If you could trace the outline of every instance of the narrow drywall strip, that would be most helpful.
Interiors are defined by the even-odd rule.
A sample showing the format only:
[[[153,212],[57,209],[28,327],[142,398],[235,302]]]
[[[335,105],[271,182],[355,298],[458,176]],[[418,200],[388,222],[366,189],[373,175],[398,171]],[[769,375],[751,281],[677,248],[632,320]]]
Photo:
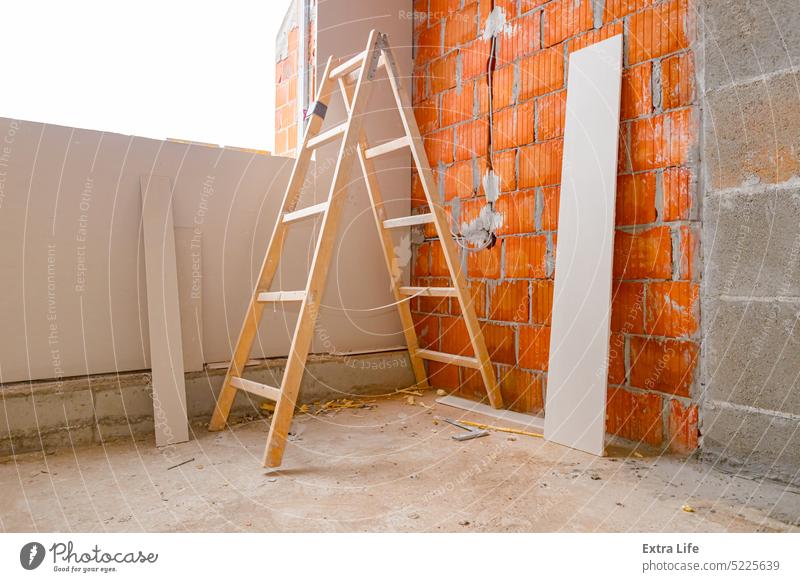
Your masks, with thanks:
[[[611,300],[612,268],[615,216],[616,177],[619,127],[622,57],[622,36],[618,35],[572,54],[569,63],[565,131],[558,227],[558,249],[556,259],[545,420],[545,439],[598,455],[604,453]]]
[[[180,315],[173,220],[172,215],[172,194],[169,177],[142,175],[140,179],[148,309],[151,366],[153,374],[153,400],[156,440],[157,447],[188,441],[188,432]]]

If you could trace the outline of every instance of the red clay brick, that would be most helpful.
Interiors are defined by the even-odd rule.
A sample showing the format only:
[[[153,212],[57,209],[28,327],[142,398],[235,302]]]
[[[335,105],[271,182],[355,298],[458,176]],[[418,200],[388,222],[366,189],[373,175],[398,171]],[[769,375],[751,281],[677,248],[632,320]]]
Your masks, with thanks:
[[[463,318],[457,317],[440,317],[441,350],[448,353],[454,354],[471,356],[473,353],[467,329]]]
[[[535,203],[536,195],[535,190],[527,190],[504,195],[499,198],[496,203],[496,209],[503,217],[503,222],[501,227],[497,229],[496,234],[501,235],[530,233],[534,231],[535,209]]]
[[[523,189],[557,184],[561,182],[561,176],[563,141],[559,139],[530,145],[519,149],[519,169],[518,186]]]
[[[479,118],[456,127],[456,137],[455,160],[462,160],[469,159],[475,156],[481,156],[486,155],[488,148],[488,139],[489,127],[487,118]]]
[[[623,334],[613,333],[610,336],[608,363],[608,383],[614,385],[624,384],[625,380],[625,365],[624,361],[625,347],[625,338]]]
[[[493,74],[492,109],[496,111],[506,107],[514,103],[514,65],[509,65],[495,70]],[[486,111],[488,111],[488,101],[486,104]]]
[[[423,243],[418,246],[417,251],[414,255],[414,276],[418,277],[422,277],[430,275],[430,250],[433,243]]]
[[[546,277],[546,260],[547,242],[545,234],[536,236],[516,237],[508,237],[504,239],[506,260],[505,261],[505,276],[511,278],[531,278],[542,279]]]
[[[508,22],[509,32],[503,32],[498,38],[498,67],[508,64],[541,48],[540,41],[540,24],[541,12],[534,12]]]
[[[445,364],[433,361],[427,362],[428,370],[428,379],[431,386],[435,388],[440,388],[452,390],[459,388],[459,367],[451,364]]]
[[[460,53],[462,61],[462,80],[469,80],[481,75],[485,75],[487,72],[489,53],[491,44],[489,40],[478,39],[464,46],[460,49]]]
[[[646,278],[669,279],[672,275],[672,246],[671,233],[669,227],[657,227],[637,233],[616,232],[614,251],[614,279],[642,279]]]
[[[689,280],[695,280],[697,267],[695,264],[695,257],[697,257],[699,252],[699,243],[700,239],[697,226],[691,225],[682,225],[679,229],[680,242],[679,247],[679,275],[680,279]]]
[[[630,130],[631,134],[630,151],[632,170],[637,171],[684,165],[688,162],[690,145],[693,141],[691,111],[686,109],[633,121]]]
[[[691,193],[692,173],[688,168],[674,167],[665,170],[663,176],[663,192],[664,198],[663,205],[664,221],[688,220],[690,216],[691,205]]]
[[[442,54],[442,24],[438,22],[428,28],[422,30],[417,41],[416,48],[415,62],[416,66],[422,66],[427,63],[438,57]]]
[[[559,198],[560,192],[560,186],[547,187],[542,188],[544,208],[542,214],[542,230],[547,231],[552,231],[557,229],[558,225]]]
[[[529,287],[527,281],[506,281],[489,285],[489,298],[490,308],[488,319],[501,321],[528,322],[530,313]]]
[[[454,11],[445,17],[444,50],[447,52],[477,37],[477,2],[473,2],[465,5],[462,9]]]
[[[437,277],[448,277],[450,273],[445,260],[441,244],[438,242],[433,242],[431,248],[431,275]]]
[[[549,1],[550,0],[520,0],[520,13],[523,14]]]
[[[699,350],[698,344],[690,341],[649,339],[638,337],[630,337],[631,385],[645,390],[657,390],[666,393],[689,397]]]
[[[548,47],[558,43],[583,31],[587,31],[593,27],[592,6],[591,0],[555,0],[545,6],[544,12],[543,35],[544,46]]]
[[[516,189],[516,150],[494,153],[494,171],[500,178],[500,188],[501,192],[508,192]],[[479,176],[482,180],[483,173]]]
[[[448,15],[457,10],[461,4],[461,0],[429,0],[429,19],[433,22],[444,18]]]
[[[624,175],[618,176],[617,183],[616,208],[616,222],[618,226],[625,225],[648,224],[653,222],[657,219],[656,202],[656,176],[654,172],[640,174]]]
[[[691,53],[685,53],[662,60],[662,108],[666,110],[685,106],[691,104],[694,98],[694,67]]]
[[[554,286],[553,281],[549,280],[536,280],[531,282],[532,291],[531,292],[531,319],[532,323],[549,326],[551,322],[553,300]]]
[[[669,450],[674,453],[687,455],[693,452],[697,449],[699,436],[698,423],[698,406],[693,404],[686,407],[677,399],[670,399],[669,404],[668,430]]]
[[[566,103],[566,90],[536,98],[536,119],[538,123],[537,132],[537,141],[544,141],[563,136],[565,123]]]
[[[653,4],[654,0],[606,0],[604,8],[604,13],[603,22],[609,22],[623,17],[633,12],[640,10]]]
[[[456,73],[457,53],[453,52],[430,63],[430,85],[432,94],[434,95],[448,89],[455,87],[456,83]]]
[[[543,50],[519,61],[519,94],[518,98],[520,102],[560,89],[564,86],[564,59],[563,52],[557,47]]]
[[[441,109],[442,123],[442,127],[444,127],[471,119],[473,116],[474,92],[471,83],[469,87],[465,87],[460,90],[457,88],[446,92],[442,94]]]
[[[644,295],[644,287],[643,283],[616,281],[612,296],[611,327],[612,331],[630,334],[640,334],[644,332],[644,314],[645,310]]]
[[[497,244],[490,249],[484,249],[479,251],[467,253],[467,272],[470,277],[477,277],[495,279],[500,278],[501,256],[501,245]]]
[[[419,103],[414,109],[415,117],[421,134],[425,135],[434,131],[439,128],[438,121],[438,112],[436,102],[432,98]]]
[[[587,47],[616,35],[623,33],[623,27],[621,21],[610,25],[604,26],[599,29],[591,30],[572,39],[567,42],[567,46],[568,54]]]
[[[438,350],[440,338],[439,325],[440,318],[433,315],[414,313],[412,317],[420,346],[425,349],[429,349]]]
[[[499,384],[505,408],[524,413],[536,413],[544,409],[542,376],[512,366],[501,373]]]
[[[690,44],[687,32],[687,0],[673,0],[631,15],[629,22],[627,39],[628,55],[628,63],[633,64],[666,55],[687,48]]]
[[[436,167],[440,161],[446,165],[454,161],[453,147],[454,131],[450,128],[426,135],[423,141],[427,156],[431,167]]]
[[[550,335],[550,328],[542,326],[520,326],[519,350],[520,354],[519,361],[519,366],[534,370],[547,371],[548,366]]]
[[[654,446],[660,446],[663,442],[662,397],[656,394],[647,394],[631,392],[622,388],[609,388],[606,412],[606,431],[624,438],[635,441],[642,441]]]
[[[505,150],[516,146],[515,123],[515,107],[507,107],[505,109],[495,112],[493,118],[494,125],[493,140],[494,149],[499,150]]]
[[[693,335],[698,330],[699,310],[699,285],[685,281],[654,282],[647,285],[647,293],[646,332],[652,335],[672,337],[684,337]]]
[[[481,322],[481,328],[490,357],[493,362],[501,363],[512,365],[516,364],[515,345],[515,333],[513,327],[506,325],[499,325],[491,323]]]
[[[448,201],[456,197],[463,198],[468,198],[473,196],[475,192],[473,184],[473,165],[472,160],[467,160],[455,163],[447,169],[445,175],[444,196],[444,200]]]
[[[624,70],[622,78],[621,105],[621,119],[630,119],[650,114],[653,108],[652,91],[652,63],[647,62],[632,68]]]

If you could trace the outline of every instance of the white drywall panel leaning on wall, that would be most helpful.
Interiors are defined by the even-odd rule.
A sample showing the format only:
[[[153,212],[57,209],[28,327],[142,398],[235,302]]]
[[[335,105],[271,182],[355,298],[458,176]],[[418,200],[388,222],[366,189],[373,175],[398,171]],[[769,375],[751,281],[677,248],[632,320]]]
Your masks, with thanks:
[[[392,342],[397,346],[405,346],[404,336],[393,333],[400,328],[396,307],[370,312],[337,310],[343,308],[366,309],[395,302],[359,164],[355,161],[349,171],[348,194],[340,225],[340,235],[327,283],[324,303],[337,308],[322,312],[336,327],[351,328],[354,334],[372,336],[376,348]],[[413,24],[410,2],[394,0],[378,2],[366,0],[320,0],[317,8],[316,71],[322,71],[329,56],[348,58],[363,50],[372,29],[388,34],[406,89],[410,94],[411,53]],[[410,150],[404,149],[373,159],[383,199],[389,218],[410,215],[411,162]],[[362,124],[370,144],[375,145],[403,135],[403,129],[385,72],[380,71],[366,108]],[[318,184],[329,185],[340,141],[317,150]],[[411,258],[409,232],[398,229],[393,235],[406,282]],[[345,113],[338,95],[331,101],[326,117],[326,127],[345,121]],[[361,282],[360,294],[341,293],[353,279]],[[318,185],[317,196],[327,196],[327,188]],[[392,335],[387,336],[386,329],[392,330]],[[360,261],[351,259],[360,254]]]
[[[620,35],[572,53],[569,62],[563,161],[558,223],[558,246],[556,255],[554,293],[545,415],[545,439],[598,455],[604,454],[613,252],[621,80],[622,36]]]
[[[168,176],[142,175],[140,179],[142,202],[142,226],[145,262],[151,364],[156,446],[164,446],[188,441],[188,424],[184,375],[181,320],[178,292],[178,281],[172,208],[172,190]]]
[[[0,118],[0,267],[5,275],[0,278],[0,382],[10,382],[146,369],[150,367],[139,175],[158,174],[169,178],[173,186],[173,217],[176,230],[191,229],[190,244],[200,245],[202,259],[197,265],[187,264],[192,255],[178,252],[178,274],[191,272],[192,284],[199,285],[199,295],[186,297],[191,285],[179,284],[182,306],[188,300],[202,304],[201,324],[185,328],[202,347],[204,362],[226,361],[238,334],[294,160],[240,151]],[[323,311],[319,322],[328,340],[314,347],[319,352],[360,350],[401,345],[404,341],[396,317],[377,320],[370,314]],[[363,287],[389,293],[384,264],[373,261],[373,254],[380,259],[371,217],[357,244],[348,244],[348,265],[358,265],[357,273],[330,277],[336,283],[333,296],[346,305],[363,305]],[[303,289],[313,249],[312,222],[295,227],[273,288]],[[295,320],[291,310],[266,313],[252,357],[286,355]],[[187,353],[186,369],[197,369],[196,353]],[[313,180],[306,189],[313,198]]]

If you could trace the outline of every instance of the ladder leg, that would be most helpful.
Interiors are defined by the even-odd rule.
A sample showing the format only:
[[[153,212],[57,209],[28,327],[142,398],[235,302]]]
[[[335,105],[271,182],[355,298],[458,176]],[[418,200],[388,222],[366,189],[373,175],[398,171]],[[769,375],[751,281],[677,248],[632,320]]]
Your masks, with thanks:
[[[495,408],[503,408],[502,398],[481,329],[472,302],[472,297],[468,289],[456,246],[449,231],[447,217],[441,205],[437,186],[433,177],[416,120],[407,103],[410,103],[399,81],[400,77],[391,49],[384,40],[382,44],[386,71],[405,131],[411,142],[412,155],[418,171],[429,206],[434,217],[434,222],[446,262],[456,289],[463,316],[483,381],[486,387],[490,403]]]
[[[241,376],[251,351],[257,333],[263,310],[263,305],[257,301],[258,294],[269,289],[277,269],[288,229],[282,220],[282,214],[293,210],[299,198],[311,158],[311,152],[305,147],[305,143],[319,132],[323,119],[313,114],[304,134],[303,145],[298,153],[276,223],[274,227],[253,295],[252,294],[245,318],[233,352],[232,359],[227,372],[208,427],[211,432],[224,429],[237,392],[236,388],[231,385],[232,378]],[[333,86],[328,76],[333,58],[329,58],[325,68],[325,75],[318,91],[317,101],[327,107]]]
[[[290,350],[289,357],[281,386],[281,397],[277,405],[270,429],[264,454],[263,464],[267,467],[280,467],[307,358],[314,332],[314,328],[332,257],[340,219],[346,197],[347,173],[352,163],[360,125],[359,112],[368,99],[373,84],[363,82],[367,77],[366,72],[372,61],[371,53],[367,52],[367,56],[361,65],[352,104],[347,116],[347,125],[336,162],[329,195],[329,205],[323,217],[304,299]],[[367,45],[367,51],[376,51],[377,32],[371,31]]]

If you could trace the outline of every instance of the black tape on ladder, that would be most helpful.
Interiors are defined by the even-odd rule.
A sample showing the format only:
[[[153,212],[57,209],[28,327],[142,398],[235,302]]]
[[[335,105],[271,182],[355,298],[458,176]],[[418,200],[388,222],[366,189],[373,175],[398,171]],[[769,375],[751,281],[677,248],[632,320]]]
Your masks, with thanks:
[[[306,116],[306,119],[309,119],[312,115],[316,115],[322,119],[324,119],[327,112],[327,106],[319,101],[315,101],[312,106],[309,110]]]

